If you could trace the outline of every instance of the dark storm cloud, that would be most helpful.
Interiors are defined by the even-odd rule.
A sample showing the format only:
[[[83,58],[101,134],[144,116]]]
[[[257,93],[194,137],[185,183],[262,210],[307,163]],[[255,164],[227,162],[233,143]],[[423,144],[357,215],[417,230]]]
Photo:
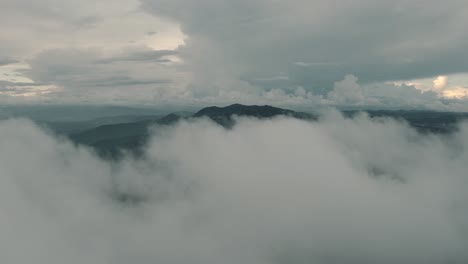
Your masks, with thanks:
[[[16,70],[35,82],[51,84],[61,88],[63,93],[74,91],[73,96],[80,94],[87,98],[95,96],[94,92],[110,95],[111,80],[119,76],[128,80],[115,82],[115,90],[123,101],[125,97],[124,87],[128,84],[128,101],[134,100],[133,95],[161,100],[209,102],[237,102],[268,101],[272,104],[283,101],[305,104],[337,104],[327,95],[334,93],[333,98],[344,98],[333,91],[335,84],[348,75],[356,76],[358,85],[365,86],[397,81],[408,81],[420,78],[435,78],[440,75],[448,75],[450,89],[456,90],[466,86],[466,76],[453,83],[452,74],[468,72],[468,56],[465,50],[468,45],[468,34],[465,28],[468,15],[468,5],[463,0],[434,1],[413,0],[380,1],[364,0],[348,1],[330,0],[292,0],[287,2],[278,0],[141,0],[102,2],[84,0],[79,6],[68,1],[43,0],[7,0],[0,3],[0,20],[2,28],[0,35],[0,55],[7,55],[21,62],[18,67],[32,67],[25,70],[8,69],[3,75]],[[394,106],[407,105],[406,99],[393,96],[401,93],[397,87],[391,98],[381,98],[380,101],[396,102]],[[375,98],[363,93],[350,101],[375,103]],[[434,88],[429,79],[416,89],[427,91]],[[135,90],[135,84],[149,89]],[[432,98],[422,105],[434,105]],[[445,95],[440,89],[437,96]],[[147,97],[146,91],[155,97]],[[430,98],[424,94],[421,99]]]
[[[257,76],[276,75],[280,72],[291,72],[291,81],[306,87],[324,86],[329,90],[335,82],[347,74],[354,74],[363,82],[376,82],[427,77],[468,71],[468,54],[465,50],[468,45],[468,35],[462,25],[467,23],[468,6],[465,1],[452,0],[443,2],[437,1],[378,1],[361,0],[351,2],[318,0],[312,1],[295,0],[286,2],[258,0],[252,1],[216,1],[210,0],[188,1],[143,0],[145,9],[159,15],[169,17],[181,23],[184,31],[191,39],[188,50],[223,53],[225,57],[224,62],[230,64],[229,69],[237,76],[253,75]],[[222,65],[217,57],[195,57],[194,67],[205,65]],[[290,67],[297,62],[306,62],[316,66],[302,68]]]

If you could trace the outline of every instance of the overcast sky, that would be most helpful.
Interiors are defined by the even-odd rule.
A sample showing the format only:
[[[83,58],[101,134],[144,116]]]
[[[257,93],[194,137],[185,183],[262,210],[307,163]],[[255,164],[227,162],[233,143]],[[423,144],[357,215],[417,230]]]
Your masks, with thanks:
[[[330,0],[103,0],[83,0],[78,2],[69,0],[1,0],[0,6],[0,102],[21,103],[55,103],[152,104],[165,103],[182,104],[267,103],[283,105],[330,105],[366,107],[423,108],[468,111],[468,35],[468,3],[464,0],[399,0],[385,1],[363,0],[348,1]]]

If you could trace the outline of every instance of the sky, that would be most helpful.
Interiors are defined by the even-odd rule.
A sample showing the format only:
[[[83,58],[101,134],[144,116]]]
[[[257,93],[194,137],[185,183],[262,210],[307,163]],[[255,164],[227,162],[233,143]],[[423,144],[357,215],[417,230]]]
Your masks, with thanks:
[[[269,0],[106,0],[99,1],[85,0],[79,2],[68,0],[1,0],[0,5],[0,103],[91,104],[120,104],[125,105],[186,104],[197,105],[237,103],[301,106],[322,106],[431,109],[435,110],[468,111],[468,33],[465,29],[468,22],[468,4],[465,0],[429,1],[415,0],[376,1],[370,0],[342,1],[334,0],[293,0],[289,1]]]

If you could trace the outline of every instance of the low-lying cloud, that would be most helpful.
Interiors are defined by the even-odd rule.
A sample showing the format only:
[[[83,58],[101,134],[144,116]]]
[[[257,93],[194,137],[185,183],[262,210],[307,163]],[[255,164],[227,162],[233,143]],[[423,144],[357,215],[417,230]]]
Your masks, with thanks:
[[[460,131],[450,136],[420,135],[405,125],[391,120],[370,120],[364,116],[345,120],[337,114],[331,114],[318,123],[284,118],[262,121],[242,118],[232,130],[227,130],[206,120],[183,122],[172,128],[155,130],[143,158],[137,159],[129,157],[118,162],[109,162],[100,159],[88,150],[51,135],[25,120],[1,121],[0,128],[0,263],[174,263],[233,263],[271,264],[334,263],[466,263],[468,259],[468,222],[467,195],[468,125],[460,125]]]

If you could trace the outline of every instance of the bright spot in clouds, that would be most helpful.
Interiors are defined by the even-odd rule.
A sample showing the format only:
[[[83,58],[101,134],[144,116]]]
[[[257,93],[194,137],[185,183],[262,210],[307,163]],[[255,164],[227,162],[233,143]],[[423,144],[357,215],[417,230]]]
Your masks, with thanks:
[[[457,99],[461,99],[468,98],[468,88],[464,87],[457,87],[446,90],[445,89],[442,93],[444,97],[448,98]]]
[[[29,65],[25,63],[14,63],[8,65],[0,66],[0,89],[0,95],[15,97],[32,97],[46,95],[60,90],[57,86],[48,84],[39,84],[35,82],[31,79],[21,74],[21,71],[25,70],[30,69]]]
[[[446,87],[448,83],[448,76],[439,76],[433,81],[434,87],[434,89],[438,90],[442,89]]]

